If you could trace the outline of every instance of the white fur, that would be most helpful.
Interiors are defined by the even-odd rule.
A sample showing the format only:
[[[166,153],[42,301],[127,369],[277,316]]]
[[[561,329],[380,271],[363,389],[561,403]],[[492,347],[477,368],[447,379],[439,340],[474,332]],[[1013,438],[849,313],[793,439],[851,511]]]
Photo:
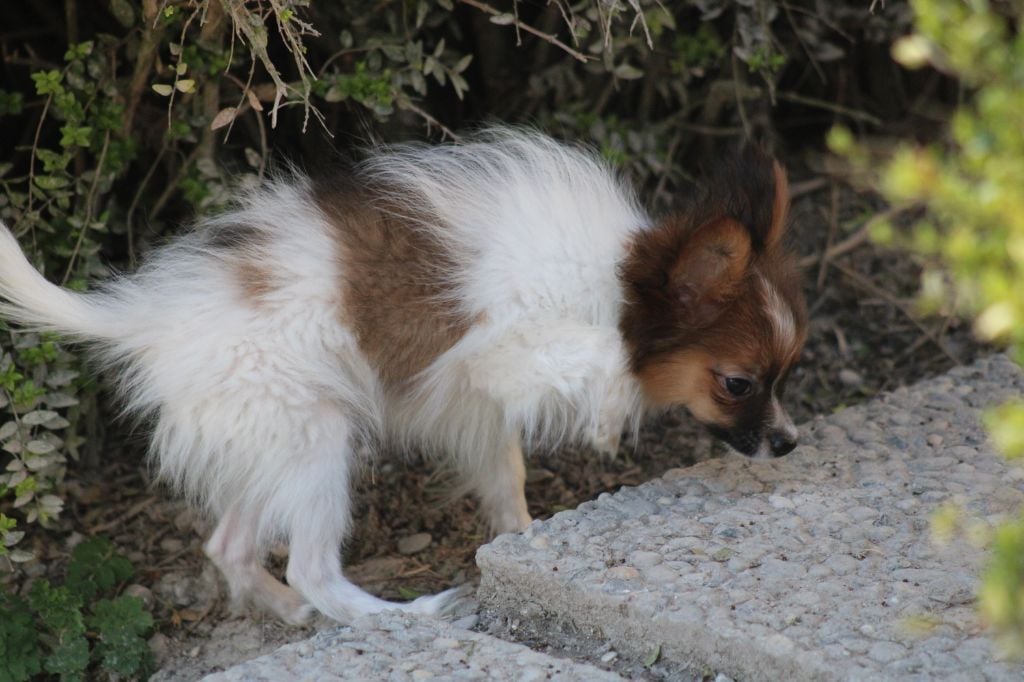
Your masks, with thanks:
[[[629,190],[594,156],[536,134],[496,130],[461,145],[378,150],[356,173],[395,188],[395,201],[429,218],[424,225],[453,256],[454,301],[474,324],[458,342],[422,372],[412,389],[399,396],[388,395],[342,319],[340,256],[331,226],[314,203],[307,180],[297,175],[279,179],[240,197],[237,207],[156,253],[137,274],[113,280],[92,294],[74,294],[51,285],[29,266],[7,229],[0,230],[0,292],[9,302],[1,311],[16,320],[95,343],[106,363],[115,366],[128,409],[153,420],[152,451],[159,475],[221,521],[206,549],[226,576],[236,598],[254,600],[289,620],[302,620],[311,606],[343,622],[364,613],[399,607],[362,592],[343,577],[337,551],[351,519],[350,481],[361,445],[386,438],[450,454],[497,531],[520,529],[530,522],[522,492],[524,473],[520,444],[583,438],[613,448],[624,423],[637,424],[641,400],[617,326],[623,298],[616,272],[632,234],[650,224]],[[272,269],[275,288],[257,304],[246,297],[234,274],[234,256],[244,256]],[[282,538],[291,544],[286,588],[261,568],[267,545]],[[262,237],[240,253],[213,247],[212,237],[238,223],[257,229]],[[439,613],[452,601],[449,592],[399,606],[412,612]]]
[[[767,278],[762,276],[760,280],[764,290],[766,309],[771,320],[774,337],[778,348],[783,349],[791,348],[796,343],[797,327],[792,309],[785,303],[775,287]]]

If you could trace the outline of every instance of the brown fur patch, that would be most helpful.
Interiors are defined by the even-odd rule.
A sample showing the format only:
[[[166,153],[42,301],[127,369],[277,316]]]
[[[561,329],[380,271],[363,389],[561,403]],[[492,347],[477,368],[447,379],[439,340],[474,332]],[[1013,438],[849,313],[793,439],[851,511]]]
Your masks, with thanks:
[[[343,295],[343,318],[354,331],[361,349],[388,387],[398,386],[425,368],[463,336],[472,323],[455,308],[453,287],[447,280],[455,265],[450,254],[422,228],[417,216],[402,216],[389,208],[384,194],[357,185],[351,178],[338,177],[316,185],[314,193],[319,206],[335,228],[339,247]]]
[[[241,287],[242,293],[245,300],[257,306],[262,305],[266,296],[273,292],[276,287],[272,272],[257,261],[243,256],[235,266],[235,277]]]

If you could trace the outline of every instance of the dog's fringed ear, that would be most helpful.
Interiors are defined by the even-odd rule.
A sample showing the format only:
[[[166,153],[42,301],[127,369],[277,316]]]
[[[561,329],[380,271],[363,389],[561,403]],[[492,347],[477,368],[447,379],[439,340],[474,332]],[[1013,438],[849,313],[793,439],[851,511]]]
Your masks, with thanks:
[[[709,200],[718,205],[724,214],[737,220],[749,231],[753,248],[758,252],[773,248],[780,242],[785,230],[788,217],[789,191],[786,173],[782,166],[756,147],[749,146],[743,151],[719,164],[713,172],[709,186]]]
[[[692,321],[699,323],[713,320],[722,303],[731,299],[736,288],[745,275],[751,259],[751,237],[747,229],[735,220],[726,218],[713,221],[700,227],[684,245],[670,273],[669,284],[671,295],[682,308],[687,310]]]

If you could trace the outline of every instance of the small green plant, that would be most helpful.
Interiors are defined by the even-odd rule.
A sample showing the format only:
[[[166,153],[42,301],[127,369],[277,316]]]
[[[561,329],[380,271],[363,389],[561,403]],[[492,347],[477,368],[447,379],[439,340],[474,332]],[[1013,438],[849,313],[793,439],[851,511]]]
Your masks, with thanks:
[[[138,598],[124,595],[115,596],[119,588],[132,576],[133,570],[126,558],[115,552],[110,542],[102,538],[90,538],[77,545],[73,551],[64,585],[55,586],[45,579],[35,581],[25,598],[12,594],[0,595],[0,682],[17,682],[44,673],[58,675],[64,680],[81,680],[92,669],[119,676],[143,676],[152,668],[152,658],[145,636],[152,626],[152,618]]]

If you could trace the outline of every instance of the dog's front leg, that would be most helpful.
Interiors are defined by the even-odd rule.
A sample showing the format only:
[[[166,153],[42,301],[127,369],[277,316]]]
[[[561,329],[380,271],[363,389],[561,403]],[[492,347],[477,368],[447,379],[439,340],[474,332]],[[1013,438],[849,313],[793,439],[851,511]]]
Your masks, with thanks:
[[[496,535],[508,532],[516,532],[524,530],[533,520],[528,511],[525,495],[525,487],[526,472],[523,455],[518,438],[512,438],[503,446],[488,454],[491,458],[479,471],[474,473],[471,483],[481,503],[481,513],[489,525],[491,533]]]

